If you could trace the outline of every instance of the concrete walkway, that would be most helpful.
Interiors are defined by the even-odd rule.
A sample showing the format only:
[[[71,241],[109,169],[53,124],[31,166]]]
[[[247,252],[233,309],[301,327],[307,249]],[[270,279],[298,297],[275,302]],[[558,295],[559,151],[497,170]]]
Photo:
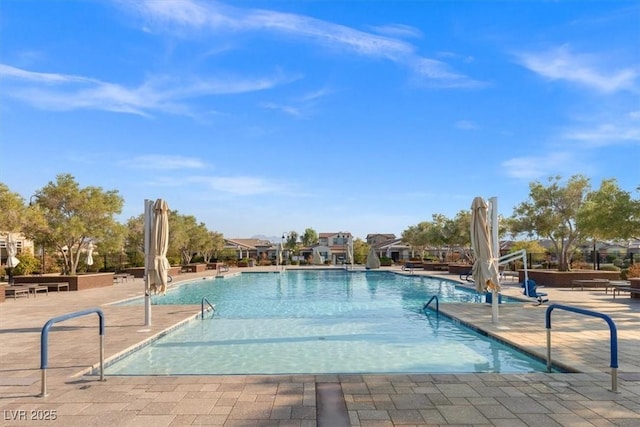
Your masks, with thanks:
[[[430,425],[517,426],[640,426],[640,300],[633,300],[624,294],[614,299],[602,290],[583,290],[547,289],[551,302],[593,310],[610,315],[618,328],[619,368],[617,372],[617,393],[612,392],[612,370],[610,366],[610,331],[604,320],[560,310],[552,311],[552,358],[554,363],[578,372],[569,374],[548,373],[520,374],[314,375],[236,376],[165,376],[143,377],[109,376],[102,383],[97,376],[84,375],[99,362],[98,318],[93,315],[63,322],[52,328],[49,340],[49,368],[47,372],[47,396],[41,398],[40,333],[45,322],[55,316],[99,306],[106,315],[105,355],[107,359],[123,353],[140,342],[198,314],[201,306],[153,306],[151,327],[145,327],[141,307],[114,306],[107,303],[142,295],[143,283],[138,279],[101,289],[43,294],[28,298],[9,299],[0,305],[0,404],[3,425],[164,426],[207,425],[230,426],[426,426]],[[491,306],[486,304],[440,304],[440,312],[545,359],[546,355],[545,305],[537,306],[524,302],[500,306],[498,323],[491,323]],[[503,295],[520,296],[519,285],[504,285]],[[182,274],[180,280],[208,276],[210,272],[201,274]]]

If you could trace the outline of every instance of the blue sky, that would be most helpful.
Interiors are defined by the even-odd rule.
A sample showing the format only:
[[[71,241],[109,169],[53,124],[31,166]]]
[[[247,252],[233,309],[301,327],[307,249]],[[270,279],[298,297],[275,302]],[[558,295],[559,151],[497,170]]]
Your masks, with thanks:
[[[616,178],[622,189],[633,192],[640,182],[640,4],[636,1],[239,1],[69,1],[3,0],[0,4],[0,139],[2,154],[0,180],[26,199],[61,173],[71,173],[81,185],[119,191],[125,202],[121,221],[142,213],[144,199],[165,198],[170,207],[229,237],[274,236],[311,227],[320,232],[349,231],[361,239],[370,233],[396,233],[440,213],[450,217],[470,206],[474,196],[498,197],[499,213],[510,217],[514,206],[527,199],[530,182],[557,175],[585,174],[596,189],[602,179]]]

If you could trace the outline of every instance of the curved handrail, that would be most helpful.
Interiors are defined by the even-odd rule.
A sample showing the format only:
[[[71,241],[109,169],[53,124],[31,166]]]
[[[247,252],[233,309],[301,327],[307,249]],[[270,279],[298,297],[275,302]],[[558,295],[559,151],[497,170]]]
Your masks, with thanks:
[[[436,301],[436,314],[439,315],[439,302],[438,297],[437,295],[433,295],[429,300],[428,302],[423,305],[423,311],[427,309],[431,302],[434,300]]]
[[[610,327],[610,367],[612,370],[612,391],[617,393],[617,375],[618,361],[617,328],[610,316],[597,312],[580,308],[557,304],[551,304],[547,309],[545,315],[545,326],[547,330],[547,370],[551,372],[551,312],[556,308],[568,311],[604,319]]]
[[[216,311],[216,307],[210,303],[206,296],[202,298],[201,305],[201,319],[204,320],[204,314],[205,306],[205,302],[206,302],[214,313]]]
[[[46,322],[41,331],[41,360],[40,367],[42,375],[41,394],[42,398],[47,395],[46,390],[47,386],[46,375],[46,370],[48,366],[48,334],[51,327],[56,323],[74,318],[96,313],[99,318],[100,352],[100,381],[104,381],[104,343],[105,327],[104,314],[102,310],[98,308],[93,308],[67,314],[52,318]]]

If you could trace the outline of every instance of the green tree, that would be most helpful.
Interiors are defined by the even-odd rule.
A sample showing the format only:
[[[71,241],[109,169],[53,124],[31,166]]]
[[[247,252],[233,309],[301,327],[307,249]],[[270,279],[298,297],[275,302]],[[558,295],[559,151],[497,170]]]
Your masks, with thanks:
[[[169,228],[170,242],[168,254],[171,253],[172,256],[179,256],[183,264],[189,264],[195,254],[203,254],[209,247],[210,237],[209,232],[203,223],[197,223],[195,216],[182,215],[175,211],[171,211],[169,217]]]
[[[300,239],[303,246],[308,247],[318,243],[319,240],[317,232],[314,229],[310,228],[306,228]]]
[[[410,227],[405,230],[401,233],[401,237],[402,241],[410,246],[412,250],[412,256],[414,255],[413,251],[418,251],[420,254],[420,258],[422,258],[426,249],[428,245],[428,241],[429,237],[428,232],[430,225],[428,222],[422,222]]]
[[[293,255],[297,253],[298,245],[298,240],[299,234],[295,231],[290,231],[283,236],[285,240],[283,245],[286,250],[287,248],[289,252],[289,256]]]
[[[561,186],[561,180],[559,176],[549,178],[549,185],[545,186],[539,182],[530,183],[529,199],[515,207],[510,221],[511,231],[515,234],[526,233],[530,236],[537,236],[543,238],[547,238],[552,242],[558,262],[558,270],[563,271],[569,271],[569,265],[570,253],[581,236],[576,224],[577,218],[590,188],[588,179],[581,175],[575,175],[568,180],[565,186]]]
[[[5,233],[9,232],[14,233],[22,232],[28,221],[27,214],[27,210],[23,198],[17,193],[11,192],[7,185],[0,182],[0,232]]]
[[[38,242],[45,242],[48,249],[56,251],[62,258],[65,271],[69,274],[75,275],[81,254],[87,248],[90,242],[97,241],[109,245],[118,246],[114,242],[121,233],[121,226],[114,217],[122,211],[123,200],[116,190],[104,191],[99,187],[92,186],[81,188],[71,174],[59,174],[55,182],[50,182],[40,190],[36,192],[36,203],[33,212],[38,212],[37,217],[41,215],[43,222],[30,223],[25,229],[25,235]]]
[[[208,239],[205,248],[203,252],[204,261],[208,263],[213,257],[218,258],[219,253],[223,250],[224,246],[224,238],[223,234],[218,232],[212,231],[208,231]]]
[[[370,248],[370,246],[366,242],[359,238],[357,238],[353,241],[354,259],[354,264],[365,264]]]
[[[619,239],[626,240],[640,235],[640,201],[633,199],[630,193],[621,189],[618,185],[616,179],[606,179],[601,182],[600,188],[587,194],[583,205],[578,213],[577,220],[577,225],[580,231],[585,237],[590,237],[593,241],[594,253],[597,241]],[[597,261],[594,256],[594,269]]]

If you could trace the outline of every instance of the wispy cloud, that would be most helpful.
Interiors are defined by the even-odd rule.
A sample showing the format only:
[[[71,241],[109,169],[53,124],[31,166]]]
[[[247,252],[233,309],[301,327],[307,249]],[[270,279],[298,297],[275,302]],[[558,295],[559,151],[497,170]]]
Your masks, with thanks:
[[[465,120],[460,120],[455,123],[456,128],[466,130],[474,130],[478,128],[478,127],[473,121]]]
[[[639,70],[630,66],[619,68],[613,68],[612,61],[603,54],[581,54],[573,52],[566,44],[546,51],[538,52],[525,52],[516,54],[519,63],[530,70],[548,79],[566,81],[607,93],[611,93],[623,91],[629,91],[637,93],[639,91],[638,82],[640,74]]]
[[[293,106],[281,104],[273,103],[261,103],[262,107],[266,109],[274,110],[283,112],[289,115],[296,117],[301,117],[301,111],[297,108]]]
[[[201,169],[206,167],[206,164],[199,159],[195,158],[180,156],[156,155],[145,155],[118,162],[122,166],[138,169],[173,170],[196,169]]]
[[[42,109],[63,111],[83,109],[99,110],[133,114],[150,117],[157,112],[186,115],[192,115],[188,107],[182,101],[205,96],[244,93],[265,90],[296,80],[299,76],[285,76],[278,72],[269,77],[245,78],[222,76],[215,78],[177,78],[165,76],[149,78],[138,86],[130,87],[81,76],[28,71],[0,63],[0,76],[3,80],[2,92],[6,95]]]
[[[565,174],[569,171],[577,171],[582,169],[576,160],[575,155],[567,152],[554,152],[539,156],[526,156],[513,158],[505,161],[501,164],[505,174],[509,177],[524,180],[534,180],[543,177],[559,174]]]
[[[263,9],[246,9],[229,6],[219,2],[203,2],[194,0],[168,1],[147,0],[143,2],[127,2],[122,4],[138,11],[146,20],[145,25],[155,25],[156,31],[177,31],[181,34],[190,30],[201,32],[208,30],[212,32],[244,32],[255,31],[282,34],[301,42],[309,42],[335,50],[367,57],[385,59],[410,68],[414,72],[441,87],[476,87],[481,85],[472,78],[450,70],[445,62],[417,55],[415,46],[400,39],[396,36],[417,35],[416,30],[411,27],[394,24],[384,27],[376,27],[378,31],[383,30],[384,35],[374,34],[338,24],[306,16]]]
[[[288,187],[281,183],[260,177],[244,176],[227,177],[223,176],[201,176],[197,177],[191,177],[187,179],[188,182],[201,184],[207,186],[213,190],[240,196],[247,196],[265,194],[283,194],[288,193]]]

